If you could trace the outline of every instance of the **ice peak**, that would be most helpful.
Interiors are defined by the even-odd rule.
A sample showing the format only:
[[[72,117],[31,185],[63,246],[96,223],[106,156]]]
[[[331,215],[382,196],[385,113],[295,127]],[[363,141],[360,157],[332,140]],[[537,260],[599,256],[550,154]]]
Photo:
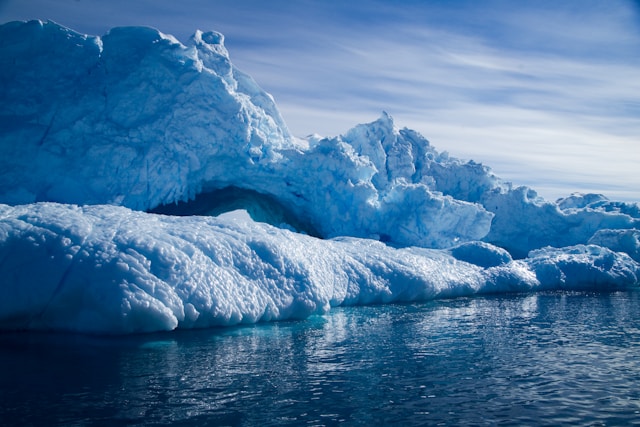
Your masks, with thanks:
[[[376,122],[380,123],[380,124],[385,126],[392,130],[395,129],[395,125],[393,117],[386,111],[383,110],[381,115],[377,120]]]
[[[353,142],[359,140],[366,140],[367,143],[372,143],[377,146],[378,145],[386,146],[390,142],[396,139],[399,135],[399,131],[394,122],[393,118],[387,112],[383,111],[381,116],[376,120],[372,122],[364,124],[360,124],[351,129],[344,135],[344,139],[350,142]]]
[[[378,119],[373,122],[363,125],[363,126],[367,127],[370,131],[374,132],[378,135],[383,136],[393,136],[399,134],[399,130],[395,125],[393,117],[385,111],[382,111],[382,113]]]
[[[224,45],[224,35],[218,32],[212,31],[204,32],[200,30],[196,30],[195,35],[194,33],[193,38],[204,43],[211,45]]]
[[[198,29],[191,38],[191,43],[202,52],[208,52],[215,55],[221,55],[227,60],[229,56],[228,52],[224,45],[224,35],[215,31],[204,32]]]

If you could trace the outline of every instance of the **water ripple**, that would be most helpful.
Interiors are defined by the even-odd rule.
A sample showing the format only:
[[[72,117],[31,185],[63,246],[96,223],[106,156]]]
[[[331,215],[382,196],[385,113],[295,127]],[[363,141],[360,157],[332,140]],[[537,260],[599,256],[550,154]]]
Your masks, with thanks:
[[[300,321],[218,330],[195,331],[113,339],[41,334],[0,334],[0,362],[6,369],[0,379],[0,419],[19,425],[264,425],[487,425],[640,425],[640,303],[637,292],[605,294],[559,293],[469,298],[404,305],[392,305],[335,309],[327,315]]]

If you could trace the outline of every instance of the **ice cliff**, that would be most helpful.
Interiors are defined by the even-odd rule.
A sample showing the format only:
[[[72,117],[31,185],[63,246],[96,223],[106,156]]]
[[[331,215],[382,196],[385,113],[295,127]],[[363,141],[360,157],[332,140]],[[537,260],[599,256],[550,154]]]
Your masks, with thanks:
[[[612,202],[600,195],[572,195],[556,202],[542,200],[533,190],[503,182],[484,165],[460,160],[439,152],[416,131],[398,128],[388,113],[369,124],[360,124],[341,136],[296,138],[290,134],[271,96],[231,64],[221,33],[197,31],[186,45],[150,27],[114,28],[102,37],[82,35],[52,22],[9,22],[0,29],[0,201],[0,329],[59,329],[114,333],[150,331],[304,317],[343,304],[420,300],[478,293],[543,289],[623,289],[638,286],[640,209],[637,204]],[[239,222],[212,216],[236,209],[246,209],[256,221]]]

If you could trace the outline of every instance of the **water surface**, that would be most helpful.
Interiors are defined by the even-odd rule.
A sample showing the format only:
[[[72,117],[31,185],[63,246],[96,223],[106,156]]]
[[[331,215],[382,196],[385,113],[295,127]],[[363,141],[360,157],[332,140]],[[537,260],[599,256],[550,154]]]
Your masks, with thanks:
[[[640,425],[640,294],[636,292],[612,293],[554,293],[464,298],[418,304],[343,308],[303,321],[266,324],[244,327],[111,338],[55,334],[0,334],[0,419],[4,425],[338,425]]]

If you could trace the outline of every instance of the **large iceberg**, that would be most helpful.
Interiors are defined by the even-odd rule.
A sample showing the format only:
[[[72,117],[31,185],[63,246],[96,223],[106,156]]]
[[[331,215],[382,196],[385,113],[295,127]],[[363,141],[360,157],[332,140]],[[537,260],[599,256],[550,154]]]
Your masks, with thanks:
[[[495,292],[568,289],[610,290],[637,287],[640,274],[640,209],[637,204],[612,202],[600,195],[575,194],[556,202],[545,201],[530,189],[501,181],[485,165],[460,160],[438,151],[416,131],[398,128],[386,112],[373,123],[359,125],[339,137],[292,137],[271,96],[231,64],[221,33],[197,31],[187,45],[154,29],[142,27],[114,28],[102,37],[82,35],[52,22],[9,22],[0,27],[0,212],[0,329],[68,330],[99,333],[131,333],[298,318],[325,312],[333,306],[420,300]],[[239,209],[249,212],[251,219],[216,215]]]

